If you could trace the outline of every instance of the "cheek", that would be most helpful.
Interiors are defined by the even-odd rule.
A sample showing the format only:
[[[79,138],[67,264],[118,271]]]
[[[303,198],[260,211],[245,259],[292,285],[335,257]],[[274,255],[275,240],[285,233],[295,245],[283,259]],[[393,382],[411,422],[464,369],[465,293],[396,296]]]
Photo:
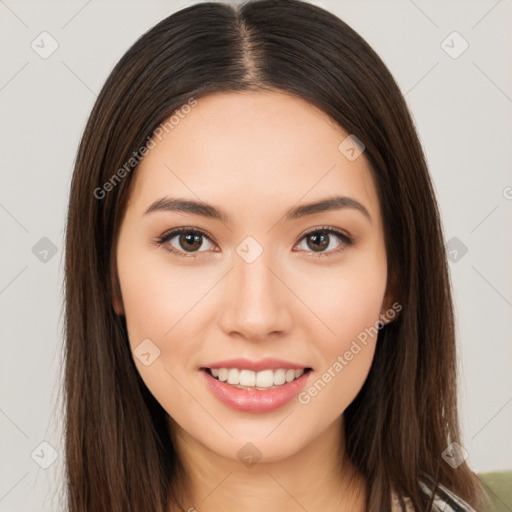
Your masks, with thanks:
[[[118,273],[130,346],[138,372],[150,391],[166,410],[176,412],[190,407],[190,396],[180,388],[196,369],[197,352],[204,340],[204,330],[210,310],[208,305],[212,295],[208,293],[220,279],[222,272],[211,267],[191,266],[172,264],[162,248],[140,248],[127,237],[120,239],[118,253]],[[149,352],[150,356],[138,357]],[[148,358],[152,364],[146,365]]]
[[[378,323],[386,286],[386,259],[374,257],[346,267],[340,267],[339,271],[316,275],[316,293],[308,292],[305,285],[300,293],[311,298],[308,304],[317,315],[321,323],[314,321],[315,327],[309,331],[309,338],[315,341],[317,360],[321,361],[309,385],[299,397],[299,403],[308,407],[312,417],[325,418],[326,413],[333,421],[352,402],[366,380],[375,352],[375,344],[378,334]]]
[[[201,309],[204,297],[215,282],[215,277],[197,269],[189,271],[149,261],[144,266],[144,259],[133,258],[124,268],[120,265],[119,272],[124,307],[131,348],[135,349],[142,340],[149,338],[160,348],[162,360],[169,360],[171,353],[174,360],[179,359],[181,364],[186,364],[185,355],[191,352],[198,323],[196,316]]]
[[[142,254],[138,257],[132,253],[131,257],[119,262],[118,271],[130,346],[136,367],[146,386],[165,410],[182,417],[190,406],[190,396],[182,389],[192,364],[197,342],[197,324],[195,316],[200,309],[199,303],[212,284],[207,276],[191,279],[192,275],[166,265],[158,264]]]
[[[378,321],[386,288],[387,275],[385,254],[378,250],[365,253],[353,253],[337,267],[312,269],[307,280],[296,278],[298,296],[303,297],[319,322],[309,322],[315,325],[316,335],[311,336],[321,347],[324,354],[331,355],[347,349],[351,341],[368,327],[372,326]]]
[[[190,313],[194,313],[194,309],[211,286],[215,276],[210,276],[211,271],[187,265],[175,260],[162,248],[151,244],[148,235],[143,228],[132,227],[120,232],[117,254],[117,267],[125,315],[132,349],[145,338],[153,339],[160,346],[164,339],[172,339],[176,332],[186,326]]]

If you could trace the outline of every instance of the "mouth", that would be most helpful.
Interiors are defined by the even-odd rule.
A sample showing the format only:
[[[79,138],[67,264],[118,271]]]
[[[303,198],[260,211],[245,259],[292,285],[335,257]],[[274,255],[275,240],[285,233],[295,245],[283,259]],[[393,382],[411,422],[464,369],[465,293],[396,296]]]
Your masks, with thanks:
[[[247,369],[235,368],[219,367],[217,368],[202,368],[206,373],[216,380],[227,384],[238,389],[246,389],[262,391],[279,388],[298,379],[303,375],[312,371],[312,368],[307,367],[299,369],[288,369],[284,368],[270,369],[266,369],[259,371],[255,371]]]
[[[301,391],[305,386],[310,374],[313,368],[275,359],[266,359],[256,362],[243,359],[224,361],[199,368],[204,378],[206,386],[219,401],[237,411],[252,413],[264,413],[276,410],[291,402]]]

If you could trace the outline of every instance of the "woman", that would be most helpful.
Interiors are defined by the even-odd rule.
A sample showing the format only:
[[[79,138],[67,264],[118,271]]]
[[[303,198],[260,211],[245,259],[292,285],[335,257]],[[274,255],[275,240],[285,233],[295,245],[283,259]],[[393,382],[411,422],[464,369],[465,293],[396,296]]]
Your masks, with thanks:
[[[477,480],[461,457],[456,395],[456,359],[452,303],[439,212],[421,147],[403,98],[388,70],[366,42],[338,18],[318,7],[296,0],[259,0],[237,6],[205,2],[174,13],[141,37],[115,66],[97,100],[81,141],[71,187],[66,248],[66,461],[70,512],[101,511],[334,510],[471,510],[481,504]]]

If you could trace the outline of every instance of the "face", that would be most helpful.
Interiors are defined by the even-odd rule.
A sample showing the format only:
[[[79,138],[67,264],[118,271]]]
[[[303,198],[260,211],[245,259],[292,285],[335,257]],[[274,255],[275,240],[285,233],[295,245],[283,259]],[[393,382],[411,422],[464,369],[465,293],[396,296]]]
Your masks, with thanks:
[[[378,194],[363,152],[359,157],[337,149],[348,134],[312,105],[296,97],[278,92],[248,92],[240,93],[218,93],[199,98],[196,106],[166,133],[162,133],[134,173],[130,196],[118,235],[115,259],[121,294],[113,300],[117,313],[125,315],[134,361],[145,384],[174,421],[176,428],[219,456],[235,460],[240,449],[249,441],[259,449],[263,461],[279,460],[298,452],[339,420],[366,380],[374,353],[377,332],[374,326],[392,303],[386,294],[387,264]],[[330,206],[300,207],[339,197]]]

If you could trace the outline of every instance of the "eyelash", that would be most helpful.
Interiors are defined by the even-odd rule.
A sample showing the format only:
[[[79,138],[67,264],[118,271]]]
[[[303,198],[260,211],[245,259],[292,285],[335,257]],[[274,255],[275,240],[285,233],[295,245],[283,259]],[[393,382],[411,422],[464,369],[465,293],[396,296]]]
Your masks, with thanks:
[[[165,233],[154,241],[159,246],[165,246],[164,249],[176,255],[184,257],[197,257],[197,254],[192,253],[188,253],[178,250],[170,245],[164,245],[165,244],[177,235],[184,233],[191,234],[200,235],[207,239],[213,243],[213,241],[204,231],[193,228],[182,227],[173,229]],[[304,234],[299,241],[299,243],[305,238],[310,235],[318,233],[331,234],[335,235],[342,244],[339,248],[326,252],[313,253],[312,257],[328,257],[341,252],[347,247],[354,245],[354,240],[339,230],[335,228],[327,226],[322,226],[322,227],[314,229]]]

